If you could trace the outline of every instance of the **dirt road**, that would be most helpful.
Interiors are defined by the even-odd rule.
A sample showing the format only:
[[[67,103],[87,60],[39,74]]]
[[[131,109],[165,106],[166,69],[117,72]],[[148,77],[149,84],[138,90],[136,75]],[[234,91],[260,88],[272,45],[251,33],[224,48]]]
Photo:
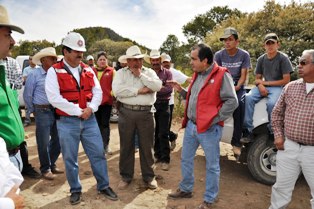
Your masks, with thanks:
[[[176,149],[171,154],[170,171],[162,171],[157,164],[156,172],[158,179],[159,188],[154,191],[145,189],[140,174],[139,159],[138,152],[136,154],[135,177],[128,189],[123,191],[116,189],[120,179],[118,167],[119,153],[119,138],[117,124],[111,124],[111,139],[110,146],[114,155],[107,155],[110,181],[111,186],[118,194],[119,200],[115,202],[109,200],[97,194],[96,187],[96,183],[91,170],[89,162],[82,148],[79,153],[80,176],[83,189],[83,201],[78,205],[72,207],[69,203],[69,188],[64,174],[59,175],[55,180],[51,181],[41,179],[37,180],[26,178],[21,188],[26,200],[27,208],[62,209],[60,208],[71,209],[83,208],[98,209],[102,208],[123,209],[189,209],[194,208],[202,202],[202,198],[205,187],[205,162],[203,150],[199,149],[195,158],[195,184],[193,198],[181,200],[167,200],[167,194],[176,189],[181,178],[180,165],[180,157],[182,145],[183,129],[179,133]],[[213,205],[215,209],[266,209],[269,205],[271,191],[271,187],[256,182],[251,176],[246,165],[236,162],[229,144],[221,143],[221,167],[220,190],[217,202]],[[288,208],[293,209],[310,209],[310,191],[304,179],[300,178],[297,183],[292,202]],[[36,143],[34,135],[34,125],[25,128],[26,132],[30,156],[30,160],[33,166],[38,170],[39,166]],[[57,162],[58,167],[64,169],[61,155]]]

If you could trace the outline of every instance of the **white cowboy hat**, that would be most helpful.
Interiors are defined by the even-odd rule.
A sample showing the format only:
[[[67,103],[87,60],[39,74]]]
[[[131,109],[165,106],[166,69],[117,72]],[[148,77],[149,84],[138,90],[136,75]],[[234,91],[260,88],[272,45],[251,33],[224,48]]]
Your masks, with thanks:
[[[166,54],[167,53],[162,53],[161,56],[161,60],[162,64],[164,62],[171,62],[171,58],[170,55]]]
[[[41,58],[46,57],[54,57],[58,58],[56,52],[55,48],[51,47],[46,47],[48,48],[45,48],[40,51],[33,56],[32,61],[33,63],[37,65],[41,64]]]
[[[127,63],[127,59],[135,58],[136,59],[142,58],[146,55],[144,54],[142,54],[139,47],[136,45],[132,45],[134,46],[129,47],[127,50],[125,55],[123,55],[119,58],[119,62],[122,63]]]
[[[95,58],[91,55],[88,55],[86,59],[88,61],[92,59],[93,61],[94,59]]]
[[[19,33],[24,34],[24,30],[17,26],[10,24],[8,12],[7,12],[6,8],[1,5],[0,6],[0,26],[7,27],[9,27],[11,30],[19,32]]]
[[[156,49],[152,49],[149,56],[147,55],[144,56],[144,60],[148,63],[150,64],[150,62],[151,64],[150,59],[154,59],[159,58],[161,57],[160,52]]]

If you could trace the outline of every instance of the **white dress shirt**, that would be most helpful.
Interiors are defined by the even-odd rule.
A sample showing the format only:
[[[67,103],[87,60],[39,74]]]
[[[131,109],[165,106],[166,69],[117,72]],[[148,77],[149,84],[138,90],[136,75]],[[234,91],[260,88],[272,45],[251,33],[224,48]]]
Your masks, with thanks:
[[[171,68],[169,69],[172,74],[172,76],[173,80],[177,81],[180,84],[186,83],[185,82],[188,78],[189,77],[185,75],[185,74],[178,70],[174,68]],[[169,102],[169,106],[170,105],[174,104],[174,89],[173,91],[170,98]]]
[[[4,196],[16,185],[20,186],[24,179],[23,178],[19,170],[13,165],[9,159],[9,155],[6,149],[6,144],[2,138],[0,136],[0,208],[3,209],[14,209],[15,207],[13,200]]]
[[[52,67],[48,69],[47,75],[45,83],[45,89],[48,99],[49,103],[53,106],[72,116],[79,116],[82,114],[82,110],[79,106],[79,104],[75,104],[72,102],[70,102],[66,99],[60,94],[60,89],[56,73],[54,68]],[[92,96],[92,101],[87,103],[87,107],[90,107],[95,113],[98,109],[98,105],[99,106],[102,100],[102,91],[98,80],[96,74],[93,79],[94,79],[95,86],[92,88],[93,98]],[[79,72],[80,70],[80,66],[74,67],[76,68],[71,67],[65,60],[63,60],[64,64],[68,67],[79,84],[80,82],[80,76]],[[91,68],[87,68],[87,70],[88,70],[94,74],[93,70]]]

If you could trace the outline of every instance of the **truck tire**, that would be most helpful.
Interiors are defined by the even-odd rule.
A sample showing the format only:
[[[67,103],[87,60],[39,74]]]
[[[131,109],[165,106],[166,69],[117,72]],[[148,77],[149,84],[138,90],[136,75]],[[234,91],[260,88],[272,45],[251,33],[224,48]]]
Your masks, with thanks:
[[[247,158],[248,167],[253,177],[253,178],[262,183],[267,185],[271,185],[275,183],[276,179],[276,171],[274,170],[276,163],[276,158],[277,150],[274,145],[272,141],[271,143],[268,138],[268,134],[263,134],[257,136],[254,142],[252,142],[251,146],[250,146]]]

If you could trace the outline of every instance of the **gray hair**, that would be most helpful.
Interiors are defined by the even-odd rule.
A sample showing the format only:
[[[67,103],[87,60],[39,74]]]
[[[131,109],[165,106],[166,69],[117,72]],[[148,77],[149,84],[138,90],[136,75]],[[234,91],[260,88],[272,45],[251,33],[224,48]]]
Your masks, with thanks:
[[[309,54],[311,57],[311,62],[314,63],[314,49],[310,49],[308,50],[304,50],[302,54],[303,55]]]

